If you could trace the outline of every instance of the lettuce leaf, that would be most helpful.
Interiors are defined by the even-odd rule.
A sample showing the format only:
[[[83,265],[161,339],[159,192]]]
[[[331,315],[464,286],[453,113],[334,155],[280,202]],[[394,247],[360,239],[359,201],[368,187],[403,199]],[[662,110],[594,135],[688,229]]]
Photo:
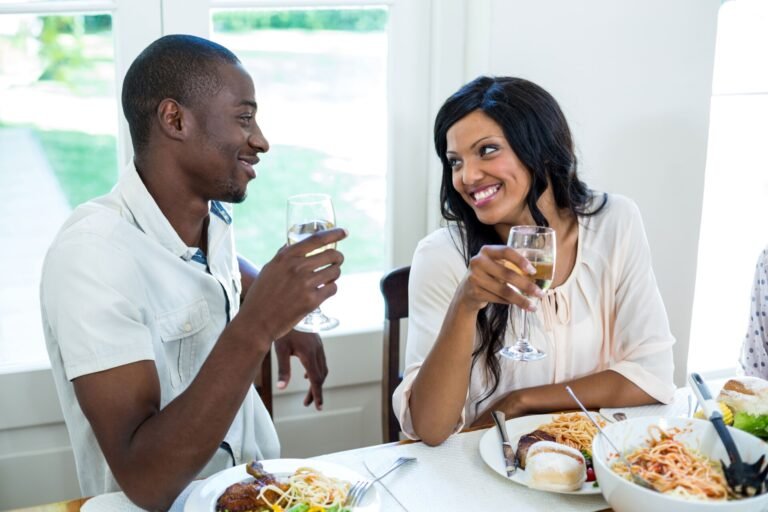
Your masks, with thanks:
[[[743,412],[739,412],[734,415],[734,427],[742,430],[762,438],[768,438],[768,415],[754,415]]]

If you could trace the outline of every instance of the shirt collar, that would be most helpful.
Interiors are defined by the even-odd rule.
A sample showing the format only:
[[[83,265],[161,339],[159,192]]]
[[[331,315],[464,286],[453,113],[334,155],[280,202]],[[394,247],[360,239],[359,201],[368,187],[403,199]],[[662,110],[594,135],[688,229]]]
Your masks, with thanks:
[[[142,181],[132,160],[126,167],[118,182],[117,188],[131,213],[138,227],[146,234],[155,240],[172,253],[178,257],[188,260],[194,256],[195,251],[190,249],[179,236],[162,212]],[[211,201],[209,209],[213,215],[209,224],[208,231],[209,243],[222,228],[227,229],[231,224],[232,218],[227,208],[217,201]]]

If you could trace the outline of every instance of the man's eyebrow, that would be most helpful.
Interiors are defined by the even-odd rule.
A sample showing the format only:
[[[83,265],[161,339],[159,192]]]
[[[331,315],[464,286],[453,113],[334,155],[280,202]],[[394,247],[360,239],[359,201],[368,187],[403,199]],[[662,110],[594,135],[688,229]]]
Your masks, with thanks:
[[[242,100],[239,104],[238,106],[248,106],[256,110],[258,109],[257,104],[255,101],[249,100]]]

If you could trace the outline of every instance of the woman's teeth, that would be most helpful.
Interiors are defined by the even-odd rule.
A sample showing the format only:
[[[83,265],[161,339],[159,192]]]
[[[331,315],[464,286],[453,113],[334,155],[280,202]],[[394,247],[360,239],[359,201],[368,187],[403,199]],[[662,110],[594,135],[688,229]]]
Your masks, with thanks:
[[[475,201],[479,202],[484,200],[491,196],[497,192],[500,186],[498,184],[497,186],[489,187],[478,192],[473,195]]]

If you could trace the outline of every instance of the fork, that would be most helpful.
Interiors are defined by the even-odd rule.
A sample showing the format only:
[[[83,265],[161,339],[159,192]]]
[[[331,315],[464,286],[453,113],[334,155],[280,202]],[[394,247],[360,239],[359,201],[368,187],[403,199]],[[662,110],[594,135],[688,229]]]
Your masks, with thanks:
[[[380,480],[393,471],[402,465],[409,462],[415,461],[416,457],[399,457],[396,461],[379,476],[373,479],[367,480],[362,480],[355,482],[348,492],[347,497],[343,506],[348,507],[353,507],[358,506],[361,502],[363,497],[374,483]]]
[[[713,425],[725,448],[731,463],[727,467],[723,460],[721,463],[726,479],[733,494],[739,497],[749,497],[766,493],[766,478],[768,474],[768,465],[763,467],[766,455],[762,455],[755,463],[747,463],[743,462],[733,439],[723,421],[722,415],[706,384],[698,373],[691,373],[689,379],[693,390],[707,418]]]

